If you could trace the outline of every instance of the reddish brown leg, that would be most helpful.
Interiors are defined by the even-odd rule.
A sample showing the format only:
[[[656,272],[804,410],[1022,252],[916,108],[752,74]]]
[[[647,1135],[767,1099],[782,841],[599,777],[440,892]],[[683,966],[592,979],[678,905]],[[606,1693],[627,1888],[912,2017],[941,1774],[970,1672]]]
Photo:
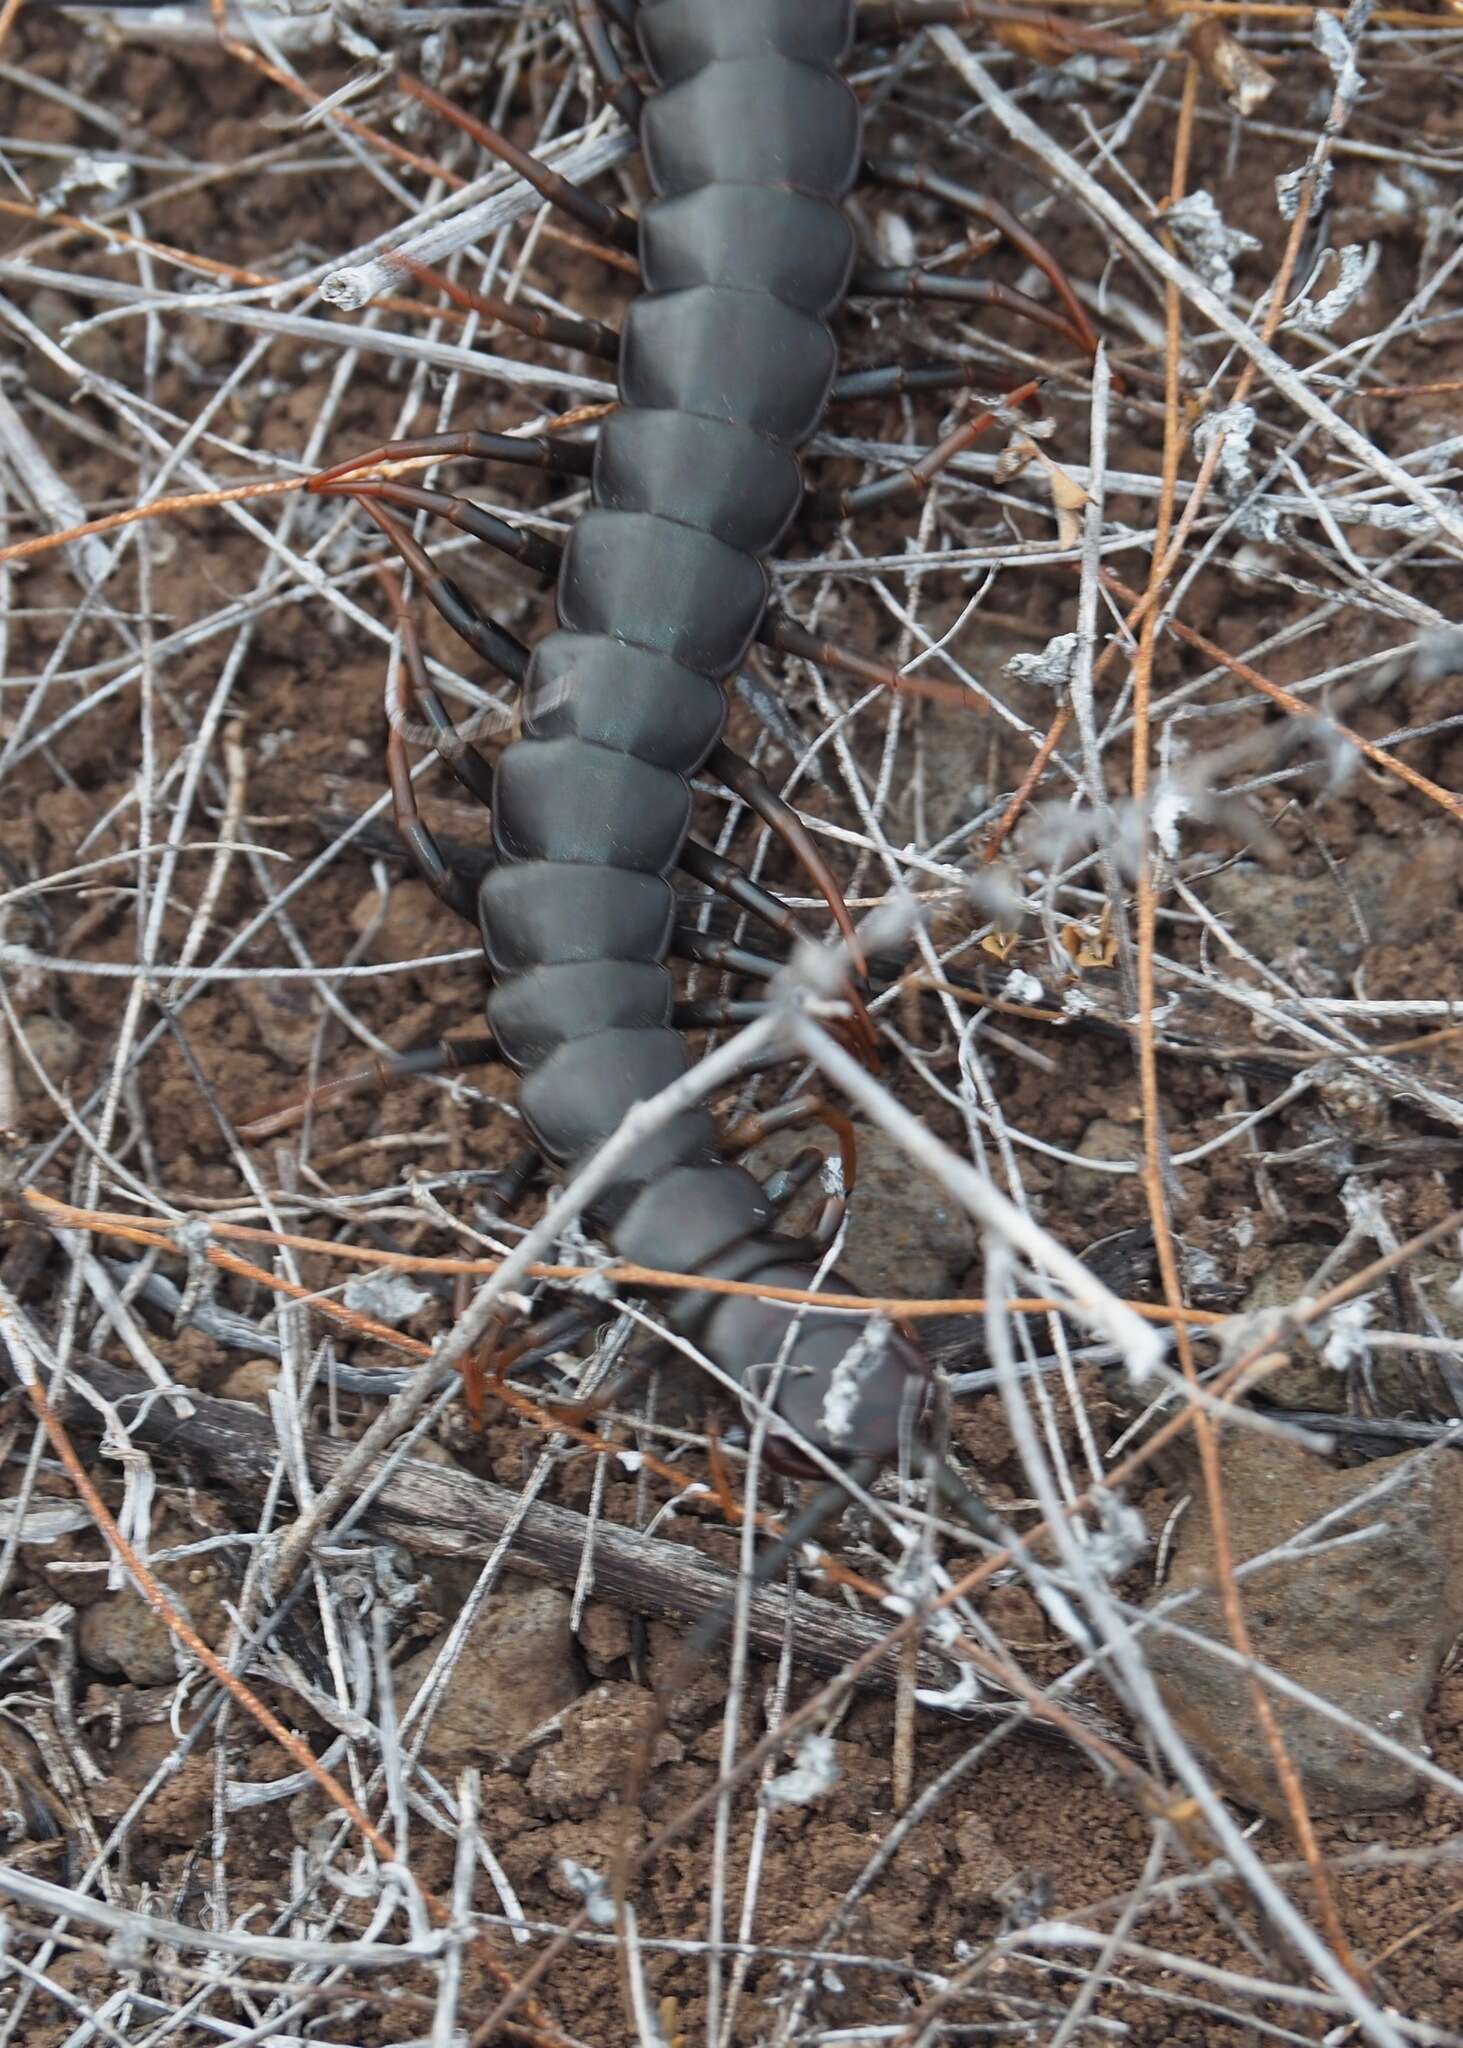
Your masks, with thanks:
[[[852,490],[813,492],[804,504],[813,517],[842,518],[889,499],[904,496],[922,498],[934,477],[996,422],[999,416],[988,409],[962,422],[911,467]],[[1032,380],[1009,394],[1007,405],[1014,407],[1035,396],[1041,388],[1040,380]]]
[[[469,115],[416,78],[404,73],[397,74],[402,90],[463,131],[488,152],[508,164],[545,199],[593,233],[630,254],[638,251],[638,228],[629,217],[593,197],[521,149],[493,129]]]
[[[427,1047],[392,1056],[371,1056],[366,1062],[240,1125],[239,1134],[249,1142],[260,1142],[299,1125],[307,1115],[368,1091],[384,1092],[400,1080],[445,1073],[459,1073],[497,1058],[496,1040],[486,1033],[454,1040],[445,1039]]]
[[[311,478],[308,489],[313,492],[327,491],[342,478],[385,464],[428,458],[442,460],[465,458],[496,461],[583,476],[592,474],[594,454],[593,445],[545,436],[517,437],[474,431],[463,432],[400,439],[351,457]]]
[[[847,946],[857,974],[864,977],[868,969],[856,931],[838,883],[797,812],[775,793],[753,764],[719,743],[705,762],[708,770],[743,800],[795,854],[826,901]]]
[[[966,186],[916,164],[883,157],[868,159],[868,168],[878,182],[940,198],[966,216],[987,221],[1046,276],[1068,311],[1083,348],[1094,357],[1098,347],[1097,335],[1060,266],[1046,249],[1005,207]]]
[[[422,283],[443,293],[450,301],[464,310],[476,311],[490,321],[505,325],[534,339],[581,351],[611,362],[617,361],[621,340],[614,330],[598,321],[553,313],[468,289],[400,251],[392,259]]]

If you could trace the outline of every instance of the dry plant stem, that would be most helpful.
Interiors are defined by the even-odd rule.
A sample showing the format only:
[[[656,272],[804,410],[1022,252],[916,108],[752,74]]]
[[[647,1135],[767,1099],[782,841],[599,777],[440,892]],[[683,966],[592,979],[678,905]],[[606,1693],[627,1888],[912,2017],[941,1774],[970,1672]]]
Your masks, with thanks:
[[[1182,1305],[1183,1294],[1169,1214],[1167,1152],[1160,1102],[1155,1024],[1156,854],[1145,819],[1149,780],[1151,684],[1160,597],[1171,552],[1167,546],[1182,441],[1178,375],[1182,337],[1182,301],[1172,277],[1165,284],[1166,341],[1165,430],[1162,483],[1146,607],[1132,669],[1133,705],[1131,788],[1143,829],[1136,879],[1138,1014],[1137,1045],[1144,1156],[1143,1180],[1165,1296],[1171,1308]],[[1309,1870],[1321,1925],[1337,1957],[1354,1978],[1365,1983],[1344,1931],[1302,1786],[1268,1694],[1257,1673],[1250,1672],[1250,1698],[1283,1793],[1295,1838]],[[1214,1418],[1196,1402],[1193,1424],[1214,1540],[1216,1571],[1227,1629],[1237,1654],[1252,1661],[1254,1650],[1234,1573],[1234,1560]],[[1186,188],[1199,72],[1191,59],[1185,74],[1168,205],[1180,203]],[[1198,1373],[1187,1328],[1178,1322],[1174,1333],[1181,1369],[1191,1391],[1198,1391]],[[1271,309],[1277,322],[1300,240],[1291,232]],[[1183,540],[1182,530],[1175,535],[1171,556],[1176,559]],[[1297,210],[1296,230],[1308,210],[1304,201]],[[1196,504],[1205,481],[1202,477],[1193,497]]]
[[[517,1492],[426,1461],[408,1460],[384,1477],[375,1469],[362,1489],[371,1526],[385,1536],[442,1557],[487,1556],[507,1528],[514,1525],[523,1569],[572,1590],[581,1569],[588,1519],[573,1510],[537,1502],[524,1517]],[[736,1574],[685,1544],[603,1524],[595,1532],[596,1593],[647,1615],[675,1618],[692,1626],[720,1608],[736,1589]],[[195,1460],[232,1490],[252,1496],[267,1484],[278,1463],[278,1442],[266,1417],[242,1404],[195,1394],[192,1415],[181,1420],[152,1405],[128,1422],[131,1440]],[[790,1611],[798,1659],[830,1675],[883,1638],[884,1621],[805,1593]],[[789,1602],[780,1588],[765,1587],[754,1592],[748,1614],[752,1645],[759,1654],[776,1655],[789,1625]],[[146,1393],[140,1375],[88,1357],[78,1360],[89,1383],[114,1405]],[[301,1442],[312,1477],[327,1482],[352,1446],[307,1430]],[[924,1652],[919,1658],[918,1683],[936,1689],[948,1683],[948,1667],[941,1658]],[[897,1680],[896,1658],[866,1674],[874,1689],[893,1693]],[[693,1481],[674,1467],[666,1467],[671,1483],[684,1491]],[[547,1416],[538,1427],[563,1427]]]
[[[1315,708],[1176,618],[1163,620],[1165,629],[1296,717],[1312,719],[1316,716]],[[1411,787],[1458,822],[1463,824],[1463,797],[1441,787],[1345,724],[1332,720],[1336,732],[1377,768]],[[1125,602],[1140,602],[1133,591],[1109,571],[1100,571],[1104,585]]]
[[[671,1272],[611,1261],[601,1267],[531,1261],[521,1270],[526,1278],[571,1281],[593,1277],[630,1287],[662,1287],[745,1295],[797,1305],[864,1309],[877,1314],[918,1318],[985,1313],[985,1297],[877,1297],[783,1287]],[[393,1271],[487,1278],[500,1272],[503,1260],[419,1255],[218,1221],[210,1225],[212,1235],[320,1255]],[[41,1219],[57,1228],[86,1229],[158,1250],[175,1251],[170,1224],[156,1218],[74,1207],[36,1188],[26,1188],[21,1197]],[[321,1300],[316,1305],[364,1334],[425,1357],[430,1347],[359,1314]],[[237,1261],[210,1245],[204,1255],[227,1270],[280,1291],[295,1292],[263,1269]],[[1123,1299],[1122,1306],[1144,1321],[1169,1323],[1174,1312],[1165,1305]],[[1065,1304],[1049,1297],[1029,1297],[1009,1304],[1017,1312],[1043,1313]],[[1215,1311],[1184,1308],[1181,1319],[1198,1327],[1218,1325],[1228,1319]],[[294,1298],[311,1301],[310,1290],[300,1289]]]
[[[1353,427],[1184,264],[1174,257],[1066,151],[1022,111],[951,30],[934,27],[929,37],[1014,141],[1028,149],[1158,276],[1173,282],[1209,322],[1240,348],[1281,397],[1319,426],[1333,442],[1426,514],[1458,549],[1463,549],[1463,516]]]
[[[7,1334],[7,1343],[31,1406],[98,1530],[144,1599],[172,1633],[259,1726],[265,1730],[347,1818],[384,1863],[399,1863],[398,1852],[351,1796],[319,1762],[307,1744],[276,1717],[199,1636],[125,1538],[94,1485],[67,1432],[56,1415],[27,1358],[23,1340]],[[567,2039],[535,2000],[527,2004],[527,2023],[514,2030],[531,2041],[563,2044]],[[480,1937],[472,1944],[479,1961],[499,1985],[516,1991],[516,1978]],[[451,1911],[430,1892],[417,1888],[427,1910],[440,1928],[452,1925]]]
[[[219,45],[230,55],[312,108],[321,105],[320,97],[292,75],[270,62],[257,50],[241,42],[229,33],[226,22],[227,0],[209,0]],[[387,138],[338,108],[331,107],[325,118],[417,173],[453,188],[460,188],[464,181],[433,160],[422,156]]]

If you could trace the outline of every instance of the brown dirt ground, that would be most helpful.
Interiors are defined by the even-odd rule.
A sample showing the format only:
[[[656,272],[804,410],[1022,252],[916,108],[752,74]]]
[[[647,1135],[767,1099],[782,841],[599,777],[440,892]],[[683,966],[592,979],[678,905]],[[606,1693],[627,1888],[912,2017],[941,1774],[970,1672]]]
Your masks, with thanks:
[[[833,1944],[933,1968],[980,1944],[1032,1899],[1059,1915],[1125,1892],[1140,1876],[1151,1826],[1079,1756],[1019,1735],[972,1772],[888,1869]],[[380,789],[380,645],[307,603],[262,614],[230,705],[247,757],[246,835],[303,861],[318,852],[317,800],[360,806]],[[299,1087],[319,1021],[311,998],[242,984],[192,1003],[183,1042],[160,1048],[149,1069],[150,1151],[132,1162],[169,1201],[188,1206],[240,1199],[239,1177],[189,1060],[235,1118]],[[285,95],[234,64],[79,47],[68,24],[22,17],[6,56],[118,113],[139,139],[232,165],[289,137]],[[1436,896],[1373,931],[1359,964],[1371,996],[1463,994],[1454,930],[1457,873],[1427,855],[1444,821],[1397,783],[1366,773],[1324,806],[1295,805],[1274,820],[1278,865],[1307,880],[1379,842],[1417,864]],[[861,1699],[838,1728],[843,1780],[817,1810],[783,1812],[770,1827],[758,1935],[786,1947],[819,1942],[838,1901],[892,1821],[889,1706]],[[328,213],[248,171],[148,205],[148,234],[270,272],[302,241],[343,250],[380,226],[384,195],[363,173],[332,170]],[[109,714],[81,717],[26,765],[7,794],[4,852],[27,875],[63,869],[97,819],[126,797],[137,769],[138,691],[128,690]],[[310,1168],[334,1194],[380,1184],[381,1160],[363,1141],[420,1134],[398,1157],[440,1171],[499,1163],[514,1151],[514,1129],[492,1100],[512,1082],[492,1071],[479,1099],[456,1103],[425,1083],[321,1114]],[[1389,2003],[1438,2027],[1463,2029],[1463,1920],[1411,1937],[1451,1896],[1428,1864],[1339,1874],[1337,1900],[1361,1957],[1396,1946],[1381,1981]],[[1333,1244],[1343,1229],[1335,1167],[1319,1158],[1275,1170],[1284,1217],[1258,1208],[1251,1162],[1237,1146],[1184,1178],[1186,1242],[1217,1255],[1233,1298],[1281,1240]],[[563,1915],[559,1857],[604,1863],[621,1824],[613,1787],[573,1820],[537,1811],[520,1775],[489,1771],[482,1789],[489,1834],[530,1915]],[[1059,1082],[1012,1057],[991,1055],[1010,1121],[1070,1149],[1099,1115],[1126,1126],[1137,1117],[1136,1082],[1104,1041],[1064,1038]],[[152,528],[154,604],[174,628],[252,587],[262,571],[259,542],[215,512]],[[1253,289],[1280,254],[1270,183],[1299,148],[1209,120],[1198,127],[1191,178],[1265,239],[1244,274]],[[133,1845],[129,1877],[204,1910],[212,1764],[200,1761],[157,1797]],[[284,339],[227,414],[225,431],[259,449],[299,451],[333,369],[327,350]],[[81,1100],[116,1027],[119,983],[71,977],[17,988],[73,1100]],[[357,1013],[396,1045],[424,1043],[475,1018],[480,971],[467,963],[359,984]],[[91,507],[128,502],[136,474],[105,405],[65,391],[73,433],[52,417],[32,422],[74,491]],[[1094,2009],[1135,2043],[1241,2048],[1263,2037],[1191,2006],[1195,1984],[1153,1971],[1148,1996],[1109,1987]],[[319,1809],[302,1799],[236,1824],[230,1866],[233,1910],[276,1901]],[[1246,590],[1207,571],[1185,598],[1186,622],[1235,649],[1251,647],[1314,601],[1276,583]],[[1463,82],[1401,69],[1359,131],[1375,141],[1424,135],[1436,148],[1463,144]],[[167,331],[183,345],[157,365],[149,396],[167,411],[191,418],[203,384],[234,364],[248,339],[225,324],[169,314]],[[1139,1217],[1142,1197],[1130,1182],[1074,1192],[1069,1176],[1028,1155],[1026,1184],[1056,1235],[1079,1246]],[[130,963],[136,944],[128,894],[53,893],[41,945],[69,957]],[[705,1914],[709,1838],[700,1829],[661,1858],[640,1891],[642,1931],[692,1934]],[[336,958],[375,900],[367,864],[338,859],[296,904],[298,929],[319,958]],[[684,1758],[656,1772],[640,1824],[647,1828],[714,1784],[720,1727],[714,1686],[677,1718]],[[589,1951],[552,1976],[545,1996],[566,2029],[593,2043],[625,2039],[612,1963]],[[45,556],[18,582],[10,667],[35,673],[75,595],[57,556]],[[1451,1803],[1429,1791],[1408,1812],[1320,1826],[1323,1850],[1422,1849],[1455,1836]],[[1270,1940],[1238,1896],[1230,1927],[1209,1898],[1175,1907],[1153,1938],[1203,1963],[1248,1968],[1237,1930]],[[158,746],[172,759],[218,680],[218,643],[170,657],[157,676]],[[1244,1084],[1211,1067],[1166,1068],[1163,1107],[1176,1148],[1210,1137]],[[412,958],[461,946],[461,927],[417,885],[397,882],[377,957]],[[909,1982],[850,1967],[810,2008],[829,2027],[908,2019]],[[402,386],[367,356],[329,435],[332,455],[372,444],[391,428]],[[1055,1676],[1069,1649],[1025,1591],[992,1592],[986,1615],[1036,1678]],[[1460,1199],[1460,1175],[1443,1154],[1386,1178],[1398,1234],[1426,1227]],[[1352,418],[1396,454],[1456,425],[1456,396],[1352,406]],[[997,601],[1029,622],[1031,646],[1071,623],[1073,591],[1060,569],[1011,570]],[[72,148],[97,144],[86,122],[57,102],[0,82],[0,131]],[[1395,383],[1463,377],[1457,290],[1435,309],[1452,317],[1388,353]],[[1151,361],[1134,376],[1111,458],[1118,467],[1157,473],[1163,424]],[[537,275],[582,309],[611,314],[623,281],[546,242]],[[955,1425],[1000,1500],[1022,1488],[998,1415],[978,1402]],[[375,2010],[318,2028],[320,2038],[383,2043],[426,2031],[426,2007],[374,1992]],[[460,1460],[503,1481],[521,1480],[538,1446],[505,1426],[452,1436]],[[1354,718],[1371,735],[1445,715],[1452,685],[1411,685]],[[1363,235],[1374,204],[1375,168],[1347,157],[1331,197],[1336,243]],[[526,638],[550,616],[517,571],[487,566],[470,579]],[[237,1362],[195,1336],[159,1337],[158,1350],[179,1379],[214,1390]],[[692,2034],[700,2023],[701,1965],[651,1953],[646,1973]],[[1463,1771],[1463,1672],[1444,1679],[1428,1732],[1439,1762]],[[1265,115],[1278,128],[1311,127],[1321,72],[1296,58]],[[1398,756],[1447,788],[1463,788],[1463,732],[1403,744]],[[1027,755],[1003,726],[974,742],[971,779],[1014,788]],[[147,337],[130,320],[96,330],[86,360],[126,383]],[[917,1785],[926,1786],[969,1745],[967,1729],[928,1719],[919,1726]],[[1352,608],[1329,631],[1329,664],[1385,643],[1392,623]],[[1411,249],[1391,240],[1356,321],[1363,332],[1402,289]],[[1172,108],[1124,158],[1154,194],[1167,185]],[[854,588],[838,611],[838,633],[856,645],[892,646],[887,620]],[[1091,275],[1094,255],[1067,207],[1055,204],[1044,231],[1073,274]],[[167,1473],[169,1507],[194,1529],[235,1526],[233,1505],[203,1500]],[[1008,1962],[986,1977],[976,2019],[1050,1984]],[[52,1966],[80,1997],[101,1996],[113,1966],[86,1951]],[[1073,382],[1051,395],[1057,445],[1081,449],[1085,401]],[[255,912],[258,894],[236,861],[214,916],[221,933]],[[160,1753],[145,1726],[97,1799],[97,1814]],[[34,1559],[11,1586],[9,1617],[36,1614],[55,1593]],[[73,238],[47,260],[97,277],[136,272]],[[416,1875],[439,1892],[451,1885],[449,1845],[422,1831]],[[1275,682],[1303,681],[1321,659],[1303,639],[1268,660]],[[282,1768],[269,1745],[238,1733],[238,1775],[256,1780]],[[756,1969],[743,2023],[765,2026],[780,1966]],[[26,2038],[40,2048],[66,2037],[73,2018],[36,2006]],[[85,626],[67,656],[72,668],[115,655],[108,633]],[[1012,204],[1030,204],[1036,180],[1003,161],[991,181]],[[481,826],[437,784],[431,814],[449,830]],[[927,598],[931,625],[953,619],[964,594],[954,578]],[[1304,1145],[1313,1125],[1287,1117],[1266,1136],[1272,1153]],[[1427,566],[1401,571],[1393,589],[1435,603]],[[163,920],[162,956],[174,957],[190,921],[186,905]],[[732,1888],[747,1864],[747,1803],[732,1826]],[[435,654],[477,673],[432,617],[424,633]],[[27,1093],[28,1138],[54,1130],[55,1110]],[[859,534],[867,552],[900,545],[892,517]],[[1172,1502],[1156,1484],[1137,1503],[1155,1531]],[[1257,1845],[1278,1863],[1293,1855],[1282,1829],[1267,1824]],[[634,1487],[612,1481],[604,1512],[633,1517]],[[38,323],[54,317],[12,276],[5,287]],[[958,1117],[920,1102],[943,1137],[964,1144]],[[560,1498],[582,1503],[589,1477],[579,1464],[560,1483]],[[272,932],[248,954],[260,966],[289,957]],[[1270,712],[1227,720],[1226,738],[1268,728]],[[1391,1132],[1415,1140],[1431,1128],[1394,1110]],[[1160,687],[1184,673],[1191,657],[1161,654]],[[21,1850],[41,1876],[63,1876],[54,1854]],[[918,1024],[933,1055],[949,1057],[931,1013]],[[438,1251],[442,1239],[406,1224],[400,1242]],[[1441,1047],[1431,1072],[1456,1081],[1459,1055]],[[901,432],[895,407],[855,431]],[[93,1706],[120,1688],[83,1672]],[[466,2012],[485,2011],[488,1987],[471,1977]],[[842,817],[833,783],[806,798]],[[317,64],[311,82],[326,91],[346,74]],[[1051,113],[1069,143],[1078,124],[1066,105]],[[1145,508],[1116,497],[1113,514],[1141,523]],[[868,360],[870,338],[854,325],[850,353]],[[21,368],[44,389],[47,372],[31,352]],[[6,239],[30,241],[33,225],[10,220]],[[1198,957],[1192,934],[1175,932],[1174,951]],[[275,1702],[300,1724],[301,1702],[281,1692]],[[410,1327],[426,1335],[441,1322],[434,1307]],[[739,706],[732,739],[756,735]],[[306,1260],[309,1281],[339,1277]],[[121,850],[121,830],[91,848]]]

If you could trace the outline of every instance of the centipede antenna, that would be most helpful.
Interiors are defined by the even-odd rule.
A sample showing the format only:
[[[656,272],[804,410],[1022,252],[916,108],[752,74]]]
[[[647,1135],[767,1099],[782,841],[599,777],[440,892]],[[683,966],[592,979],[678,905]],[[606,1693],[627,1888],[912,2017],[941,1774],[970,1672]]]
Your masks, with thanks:
[[[420,581],[426,599],[461,639],[509,680],[521,688],[527,673],[531,651],[517,638],[485,615],[437,565],[429,554],[371,495],[351,493],[385,534],[392,545]]]
[[[561,314],[470,289],[401,251],[393,259],[421,283],[437,290],[463,310],[476,312],[491,322],[502,324],[531,338],[583,352],[612,363],[618,359],[621,337],[612,329],[596,320]]]
[[[632,254],[638,251],[638,228],[629,217],[598,200],[515,145],[497,131],[465,112],[420,80],[404,72],[398,74],[398,82],[409,97],[415,99],[463,131],[488,152],[511,167],[546,200],[593,233]]]

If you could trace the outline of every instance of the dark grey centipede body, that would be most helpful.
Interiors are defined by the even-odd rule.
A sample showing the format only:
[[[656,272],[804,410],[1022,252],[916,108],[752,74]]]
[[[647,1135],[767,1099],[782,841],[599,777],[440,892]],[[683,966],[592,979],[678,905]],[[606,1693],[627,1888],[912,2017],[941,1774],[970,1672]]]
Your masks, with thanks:
[[[497,763],[493,809],[496,862],[479,887],[480,929],[494,980],[487,1016],[503,1056],[521,1073],[520,1109],[545,1154],[571,1172],[615,1132],[627,1111],[686,1072],[693,1055],[672,1022],[673,982],[666,961],[677,906],[670,878],[688,837],[691,777],[718,743],[725,719],[724,682],[745,655],[768,604],[765,558],[793,519],[803,492],[797,450],[821,420],[838,359],[827,319],[847,290],[855,239],[841,204],[859,166],[860,110],[839,69],[853,37],[853,0],[647,0],[634,19],[656,92],[644,106],[639,133],[655,196],[639,221],[644,292],[629,309],[618,363],[620,406],[601,426],[589,509],[574,529],[561,566],[557,629],[534,649],[523,692],[522,733]],[[750,1172],[719,1157],[711,1114],[697,1108],[665,1124],[592,1204],[589,1215],[622,1257],[647,1266],[806,1288],[814,1271],[772,1227],[772,1205]],[[867,1327],[863,1316],[811,1312],[792,1337],[777,1407],[783,1420],[836,1455],[883,1459],[895,1453],[905,1399],[924,1372],[918,1352],[895,1332],[861,1379],[840,1431],[826,1429],[822,1411],[838,1365]],[[677,1323],[741,1383],[783,1353],[793,1310],[746,1296],[694,1296],[678,1303]]]

